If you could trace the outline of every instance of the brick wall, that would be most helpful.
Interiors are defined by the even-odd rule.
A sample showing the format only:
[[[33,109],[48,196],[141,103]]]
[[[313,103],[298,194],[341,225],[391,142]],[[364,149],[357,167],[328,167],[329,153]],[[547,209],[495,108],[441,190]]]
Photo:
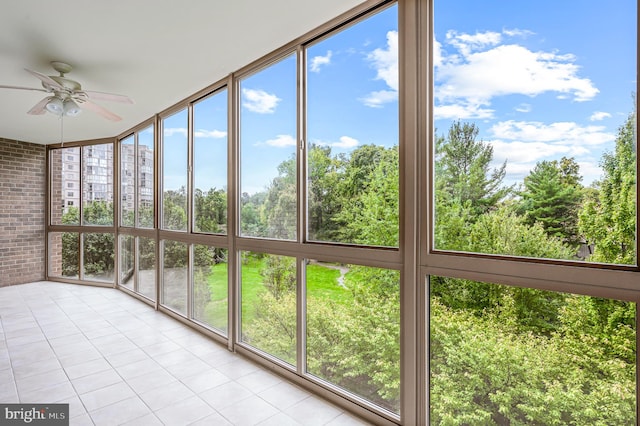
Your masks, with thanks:
[[[10,285],[42,280],[45,276],[45,215],[46,149],[44,145],[22,142],[0,138],[0,287]]]

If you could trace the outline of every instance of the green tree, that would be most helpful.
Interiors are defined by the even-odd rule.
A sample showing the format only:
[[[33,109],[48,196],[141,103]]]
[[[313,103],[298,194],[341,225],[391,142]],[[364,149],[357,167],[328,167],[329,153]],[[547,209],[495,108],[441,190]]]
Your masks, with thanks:
[[[501,188],[506,172],[506,160],[499,168],[491,170],[491,163],[493,159],[493,149],[491,145],[476,140],[480,129],[473,123],[462,123],[458,121],[452,124],[446,137],[437,137],[436,144],[436,178],[437,202],[456,202],[464,206],[468,203],[475,218],[489,211],[510,192],[510,188]]]
[[[590,259],[595,262],[600,262],[620,264],[635,264],[637,257],[635,241],[636,241],[636,158],[635,113],[632,113],[619,129],[613,152],[604,154],[601,161],[601,166],[604,172],[603,179],[595,184],[598,191],[597,196],[592,196],[587,198],[579,215],[579,229],[589,243],[595,244],[594,253]]]
[[[261,192],[251,195],[243,192],[241,199],[241,233],[246,236],[263,237],[267,236],[266,233],[266,225],[262,215],[263,207],[266,196],[266,192]]]
[[[277,301],[284,295],[290,293],[295,293],[296,285],[296,273],[295,258],[285,256],[271,255],[267,255],[265,259],[264,267],[260,270],[260,274],[263,278],[263,285]]]
[[[340,191],[342,187],[341,182],[344,178],[345,156],[331,156],[331,147],[323,147],[312,144],[309,150],[308,159],[308,220],[309,236],[311,240],[336,241],[339,237],[339,223],[335,220],[336,216],[341,210],[345,200]]]
[[[360,178],[364,181],[358,183],[361,187],[359,192],[351,195],[349,201],[344,203],[347,207],[335,215],[335,220],[343,224],[340,231],[339,241],[367,245],[387,246],[394,247],[398,246],[399,230],[399,161],[397,148],[368,147],[364,150],[368,154],[367,158],[375,158],[375,164],[367,166],[367,175],[351,170],[355,167],[350,163],[348,170],[351,177],[357,176],[357,180],[350,180],[357,183]],[[363,159],[359,154],[356,158]],[[348,194],[352,191],[344,191]]]
[[[226,232],[227,195],[225,190],[221,189],[211,188],[207,192],[197,189],[194,192],[194,229],[197,232],[212,233],[222,233]]]
[[[345,276],[345,284],[347,291],[339,301],[322,298],[309,298],[307,302],[309,312],[307,330],[308,371],[370,400],[394,412],[399,412],[400,382],[400,338],[399,275],[396,271],[350,265],[350,270]]]
[[[272,238],[289,239],[295,239],[297,223],[297,180],[295,155],[290,159],[282,162],[278,167],[278,176],[273,179],[268,189],[263,211],[266,219],[267,231],[267,236]]]
[[[591,334],[578,331],[569,333],[561,329],[549,335],[524,333],[512,327],[512,322],[501,316],[490,314],[479,316],[464,310],[452,310],[441,304],[438,298],[432,298],[430,306],[430,423],[444,425],[618,425],[635,423],[635,363],[626,363],[615,357],[607,356],[606,350],[594,340]]]
[[[186,207],[187,205],[186,188],[182,187],[178,190],[165,190],[163,196],[163,228],[170,230],[186,230],[187,226],[187,214]]]
[[[580,184],[579,167],[573,159],[563,158],[559,161],[544,161],[537,163],[534,169],[524,179],[524,190],[520,192],[521,200],[518,211],[524,215],[528,224],[541,223],[548,235],[559,238],[565,242],[575,247],[580,243],[577,224],[578,220],[578,209],[580,205],[582,196],[582,188]]]

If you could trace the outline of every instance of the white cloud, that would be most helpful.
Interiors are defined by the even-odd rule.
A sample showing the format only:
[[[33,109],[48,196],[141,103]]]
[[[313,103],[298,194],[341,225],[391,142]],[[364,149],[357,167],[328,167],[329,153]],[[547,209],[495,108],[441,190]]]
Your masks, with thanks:
[[[486,109],[495,97],[511,95],[522,95],[533,97],[546,93],[555,93],[557,97],[580,102],[592,100],[599,92],[590,79],[579,75],[581,67],[576,64],[576,57],[571,54],[561,54],[557,52],[532,51],[525,47],[517,44],[507,44],[503,42],[505,37],[524,36],[534,34],[527,30],[513,29],[500,32],[488,32],[469,34],[449,30],[443,44],[434,39],[433,52],[435,72],[435,98],[438,104],[444,105],[463,104],[466,110],[479,110]]]
[[[310,70],[313,72],[319,72],[321,67],[322,66],[330,64],[332,55],[332,51],[330,49],[325,56],[319,56],[321,55],[316,56],[311,59],[311,63]]]
[[[500,43],[502,39],[502,35],[500,33],[489,31],[486,32],[473,34],[459,33],[454,30],[449,30],[446,34],[447,43],[457,48],[463,56],[469,55],[471,51],[481,49],[490,46],[494,46]]]
[[[188,132],[187,128],[164,128],[163,131],[164,136],[167,137],[173,136],[174,134],[178,134],[187,137]]]
[[[522,103],[515,108],[516,112],[527,113],[532,111],[532,107],[530,104],[524,103]]]
[[[398,35],[397,31],[389,31],[387,34],[387,44],[386,48],[378,48],[372,51],[367,57],[376,70],[376,80],[383,80],[388,87],[386,90],[375,91],[360,99],[366,105],[372,107],[381,107],[383,104],[395,101],[398,97]]]
[[[264,114],[274,112],[277,104],[282,100],[275,95],[268,93],[262,90],[258,90],[243,88],[242,92],[244,100],[243,105],[244,107],[253,112]]]
[[[592,148],[614,140],[616,135],[606,132],[603,126],[585,126],[572,122],[559,122],[548,124],[537,122],[513,121],[499,122],[490,128],[488,133],[496,138],[486,142],[493,147],[494,156],[493,160],[495,165],[500,165],[506,160],[508,178],[510,182],[521,181],[535,166],[538,161],[557,159],[562,156],[575,158],[580,166],[580,172],[584,179],[583,184],[588,185],[601,174],[602,170],[598,167],[597,160],[592,158]]]
[[[606,132],[604,126],[583,126],[574,122],[558,122],[549,124],[545,124],[540,122],[533,122],[509,120],[497,123],[490,128],[489,132],[499,139],[516,140],[526,142],[541,142],[558,144],[579,147],[601,145],[615,140],[615,135],[611,133]]]
[[[434,107],[434,120],[445,119],[458,119],[462,120],[467,119],[488,119],[492,118],[494,114],[494,110],[480,107],[479,105],[465,104],[461,102],[457,104],[443,105],[441,104]]]
[[[386,103],[392,102],[398,99],[398,92],[391,90],[382,90],[380,91],[375,91],[370,93],[365,97],[359,99],[367,106],[376,108],[380,108]]]
[[[507,36],[512,37],[521,37],[525,38],[529,36],[534,35],[535,33],[529,30],[524,30],[516,28],[512,29],[503,29],[502,33]]]
[[[555,145],[551,143],[539,142],[511,141],[507,141],[496,139],[487,142],[493,147],[494,157],[494,161],[501,163],[507,160],[509,167],[516,167],[520,164],[534,164],[540,160],[561,155],[567,156],[573,154],[571,146],[559,145]]]
[[[226,131],[215,130],[211,130],[199,129],[194,132],[194,136],[196,137],[203,138],[216,138],[214,139],[224,138],[228,135]]]
[[[589,119],[591,121],[600,121],[606,118],[609,118],[613,116],[610,113],[598,111],[592,114]]]
[[[314,143],[321,146],[327,146],[346,149],[355,147],[359,145],[359,141],[357,139],[347,136],[341,136],[337,142],[329,142],[319,141]]]
[[[283,147],[296,146],[296,140],[293,136],[286,134],[278,135],[277,134],[276,138],[268,140],[262,143],[259,143],[259,145],[265,145],[282,148]]]

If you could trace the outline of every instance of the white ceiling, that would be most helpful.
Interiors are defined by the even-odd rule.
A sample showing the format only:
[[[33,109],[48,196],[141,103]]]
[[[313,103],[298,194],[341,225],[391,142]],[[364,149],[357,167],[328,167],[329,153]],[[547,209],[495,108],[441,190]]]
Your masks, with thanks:
[[[121,116],[123,121],[115,122],[109,121],[90,111],[84,111],[79,116],[64,118],[64,142],[116,136],[255,60],[363,2],[359,0],[190,0],[177,1],[133,0],[92,1],[82,0],[18,0],[4,2],[0,16],[0,84],[41,88],[40,81],[23,69],[27,68],[48,75],[58,75],[50,66],[50,61],[64,61],[74,67],[67,77],[80,82],[83,89],[127,95],[135,101],[134,105],[95,101],[102,106]],[[61,135],[60,119],[53,114],[29,115],[25,113],[48,94],[36,91],[0,89],[0,137],[42,144],[59,143]]]

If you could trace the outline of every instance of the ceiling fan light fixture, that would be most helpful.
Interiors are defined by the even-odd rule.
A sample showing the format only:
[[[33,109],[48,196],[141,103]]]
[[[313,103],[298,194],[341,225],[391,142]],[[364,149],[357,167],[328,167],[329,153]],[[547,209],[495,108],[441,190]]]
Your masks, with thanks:
[[[81,110],[77,103],[70,98],[69,98],[64,101],[63,106],[63,112],[65,116],[75,117],[81,113]]]
[[[50,97],[48,102],[45,107],[48,111],[54,114],[58,115],[62,115],[64,112],[64,108],[63,101],[59,98],[55,96],[51,96],[53,97]]]

